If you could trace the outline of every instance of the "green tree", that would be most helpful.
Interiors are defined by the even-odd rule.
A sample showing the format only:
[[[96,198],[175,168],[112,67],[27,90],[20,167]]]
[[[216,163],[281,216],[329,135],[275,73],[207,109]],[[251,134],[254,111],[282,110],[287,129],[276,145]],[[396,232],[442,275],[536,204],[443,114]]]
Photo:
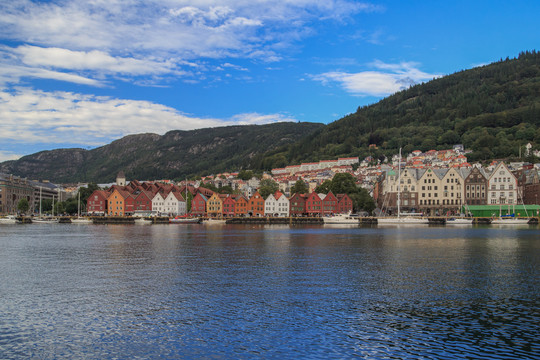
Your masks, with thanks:
[[[332,182],[331,180],[325,180],[322,184],[316,187],[315,192],[318,193],[328,194],[330,191],[331,186]]]
[[[279,186],[274,180],[270,179],[262,179],[260,183],[259,192],[262,198],[265,199],[271,194],[273,194],[279,190]]]
[[[24,198],[20,200],[19,201],[17,205],[17,210],[22,213],[26,213],[29,209],[29,203],[27,199],[25,198]]]
[[[302,179],[298,179],[290,190],[291,196],[296,193],[302,194],[306,194],[308,191],[309,190],[307,185]]]
[[[238,178],[245,181],[250,180],[253,176],[253,171],[249,170],[241,170],[238,174]]]

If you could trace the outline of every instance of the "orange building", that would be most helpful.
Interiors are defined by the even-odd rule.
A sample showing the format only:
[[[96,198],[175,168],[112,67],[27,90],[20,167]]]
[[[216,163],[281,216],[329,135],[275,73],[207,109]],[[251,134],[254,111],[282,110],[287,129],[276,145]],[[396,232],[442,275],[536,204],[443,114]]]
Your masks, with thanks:
[[[107,199],[108,204],[107,211],[108,216],[124,216],[125,212],[125,203],[126,199],[130,194],[125,191],[121,190],[115,187],[114,189],[109,195]]]
[[[264,209],[265,201],[259,193],[257,190],[250,199],[248,203],[248,207],[247,209],[248,213],[252,216],[264,216]]]

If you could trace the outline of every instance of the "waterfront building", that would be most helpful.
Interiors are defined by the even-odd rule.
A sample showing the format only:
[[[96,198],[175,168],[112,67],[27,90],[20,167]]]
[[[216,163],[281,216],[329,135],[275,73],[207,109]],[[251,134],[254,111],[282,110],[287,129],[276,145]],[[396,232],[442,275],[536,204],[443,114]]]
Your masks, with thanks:
[[[134,194],[133,192],[134,198],[134,204],[133,213],[137,215],[144,216],[149,216],[152,212],[152,195],[143,189],[139,188]]]
[[[464,183],[465,189],[464,204],[468,206],[471,205],[487,205],[488,201],[487,198],[488,180],[488,176],[484,170],[484,169],[478,166],[473,166],[469,173],[465,178]]]
[[[265,201],[262,197],[258,191],[256,191],[250,199],[249,198],[247,211],[250,216],[264,216],[264,209]]]
[[[517,204],[517,180],[513,173],[508,168],[504,162],[498,163],[488,179],[488,204],[492,205],[497,204]]]
[[[89,197],[87,201],[87,213],[94,215],[104,215],[107,213],[107,209],[108,201],[107,202],[108,193],[104,190],[95,190]]]
[[[300,216],[304,215],[305,211],[306,201],[306,197],[304,194],[296,193],[291,196],[289,203],[290,201],[290,215],[293,216]]]
[[[13,214],[17,212],[17,208],[20,200],[25,199],[28,201],[30,210],[34,209],[35,201],[35,197],[34,188],[30,182],[26,179],[6,174],[0,174],[0,214]]]
[[[289,201],[286,196],[282,193],[278,191],[274,194],[270,194],[265,201],[265,216],[289,217]]]
[[[223,201],[219,195],[218,193],[215,193],[208,199],[207,204],[207,215],[208,217],[217,218],[222,218],[223,216]]]
[[[229,195],[224,198],[222,198],[223,204],[223,217],[234,217],[235,215],[235,203],[236,203],[235,199],[233,195]]]
[[[330,191],[328,194],[324,195],[324,199],[320,194],[319,197],[322,198],[322,215],[330,215],[334,214],[338,212],[338,205],[339,201],[334,194]]]
[[[305,213],[309,216],[320,216],[322,213],[322,201],[318,194],[314,192],[312,192],[307,195],[306,200],[305,209]]]
[[[241,217],[247,216],[248,212],[248,200],[242,195],[241,195],[236,198],[235,203],[234,212],[234,216]]]
[[[343,214],[348,213],[353,211],[353,202],[351,198],[346,194],[337,194],[336,196],[338,200],[338,202],[337,213],[341,213]]]
[[[130,194],[118,187],[114,186],[110,188],[113,190],[109,194],[107,198],[107,214],[110,216],[125,216],[125,200]]]
[[[193,215],[204,216],[206,215],[206,204],[208,200],[208,198],[200,192],[197,192],[197,193],[193,199],[192,202],[191,212]]]

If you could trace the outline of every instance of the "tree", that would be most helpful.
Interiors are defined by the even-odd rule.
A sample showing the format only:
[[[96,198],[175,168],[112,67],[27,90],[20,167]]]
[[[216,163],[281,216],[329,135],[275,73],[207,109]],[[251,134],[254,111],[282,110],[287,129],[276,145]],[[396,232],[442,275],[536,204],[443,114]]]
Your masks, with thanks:
[[[260,181],[259,193],[263,199],[265,199],[271,194],[273,194],[279,190],[279,186],[274,180],[270,179],[264,179]]]
[[[249,170],[241,170],[238,174],[238,178],[245,181],[250,180],[253,176],[253,171]]]
[[[316,187],[315,192],[318,193],[328,194],[330,191],[331,186],[332,182],[331,180],[325,180],[322,184]]]
[[[24,198],[20,200],[19,201],[17,206],[17,210],[22,213],[26,213],[29,209],[29,203],[27,199],[26,198]]]
[[[290,190],[291,196],[296,193],[302,194],[306,194],[309,190],[307,184],[301,179],[300,179],[296,181],[296,182]]]

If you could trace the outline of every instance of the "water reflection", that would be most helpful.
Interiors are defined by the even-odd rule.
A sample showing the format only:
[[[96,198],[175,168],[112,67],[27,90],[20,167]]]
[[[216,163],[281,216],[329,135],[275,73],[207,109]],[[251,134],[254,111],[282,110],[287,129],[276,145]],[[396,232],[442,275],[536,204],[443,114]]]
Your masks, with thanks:
[[[539,284],[540,254],[537,228],[503,229],[476,227],[450,229],[442,227],[398,228],[251,226],[232,226],[206,227],[201,225],[99,226],[72,227],[68,225],[37,229],[31,226],[12,227],[0,233],[0,270],[3,276],[0,286],[0,353],[7,358],[291,358],[346,358],[355,356],[377,358],[534,358],[540,349],[536,336],[540,317]]]

